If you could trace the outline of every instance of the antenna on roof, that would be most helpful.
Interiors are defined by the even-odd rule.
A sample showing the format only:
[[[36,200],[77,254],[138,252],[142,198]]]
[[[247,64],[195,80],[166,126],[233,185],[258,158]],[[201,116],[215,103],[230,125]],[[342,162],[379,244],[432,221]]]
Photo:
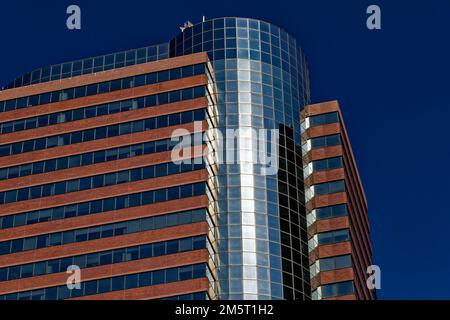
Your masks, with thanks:
[[[183,26],[180,27],[180,29],[182,32],[186,29],[191,28],[193,25],[193,23],[188,20],[189,21],[184,22]]]
[[[204,14],[202,17],[202,22],[206,22],[207,18]]]

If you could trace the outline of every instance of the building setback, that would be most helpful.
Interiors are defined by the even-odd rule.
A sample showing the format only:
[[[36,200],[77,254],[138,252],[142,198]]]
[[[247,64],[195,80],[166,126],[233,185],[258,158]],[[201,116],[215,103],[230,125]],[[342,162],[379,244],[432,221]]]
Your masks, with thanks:
[[[365,287],[366,269],[371,259],[367,206],[339,109],[335,103],[310,105],[309,78],[305,58],[296,40],[281,28],[260,20],[230,17],[207,20],[187,28],[167,43],[40,68],[16,79],[0,92],[0,299],[311,299],[340,298],[373,299],[375,294]],[[223,134],[228,130],[268,130],[277,133],[277,141],[267,141],[267,150],[276,145],[278,170],[271,174],[264,173],[265,165],[239,151],[235,162],[219,162],[228,138],[218,141],[210,129]],[[320,134],[341,134],[342,146],[325,161],[328,148],[315,149]],[[68,266],[80,270],[81,288],[68,289]],[[181,154],[183,163],[173,162],[173,149],[192,138]],[[335,114],[335,123],[314,124],[320,113]],[[241,136],[231,137],[239,143],[248,142]],[[194,138],[206,132],[207,140]],[[320,209],[340,204],[340,209]],[[327,196],[319,195],[325,189]]]

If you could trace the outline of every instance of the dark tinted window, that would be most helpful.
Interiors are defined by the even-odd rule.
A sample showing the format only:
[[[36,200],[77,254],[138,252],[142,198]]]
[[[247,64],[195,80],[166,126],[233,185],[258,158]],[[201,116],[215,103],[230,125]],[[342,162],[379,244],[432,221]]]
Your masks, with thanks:
[[[346,241],[350,240],[350,237],[348,229],[344,229],[335,231],[320,233],[318,236],[319,244],[322,245],[337,243]]]
[[[325,125],[327,124],[339,122],[339,117],[338,112],[334,112],[330,113],[312,116],[309,119],[310,125],[311,127],[321,125]]]
[[[312,148],[319,148],[340,145],[341,143],[340,134],[335,134],[337,135],[332,135],[328,136],[313,138],[311,140],[311,144]]]

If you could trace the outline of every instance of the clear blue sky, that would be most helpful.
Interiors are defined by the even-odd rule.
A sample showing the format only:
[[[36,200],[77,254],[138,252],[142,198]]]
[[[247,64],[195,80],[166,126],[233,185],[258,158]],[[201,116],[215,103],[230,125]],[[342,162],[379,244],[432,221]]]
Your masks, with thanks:
[[[176,1],[101,1],[59,1],[2,1],[0,8],[0,24],[2,35],[0,54],[0,83],[4,84],[15,77],[41,66],[107,53],[165,42],[178,33],[178,27],[185,21],[199,22],[201,17],[242,16],[261,18],[282,26],[299,40],[309,59],[313,102],[336,99],[340,101],[368,199],[375,261],[382,269],[382,288],[378,293],[380,299],[450,299],[450,211],[448,203],[450,196],[450,148],[448,126],[450,115],[450,2],[445,0],[409,1],[404,0],[388,1],[283,0],[265,1]],[[71,4],[80,5],[82,13],[82,31],[70,31],[65,27],[66,7]],[[366,8],[371,4],[378,4],[382,11],[382,31],[369,31],[366,27]]]

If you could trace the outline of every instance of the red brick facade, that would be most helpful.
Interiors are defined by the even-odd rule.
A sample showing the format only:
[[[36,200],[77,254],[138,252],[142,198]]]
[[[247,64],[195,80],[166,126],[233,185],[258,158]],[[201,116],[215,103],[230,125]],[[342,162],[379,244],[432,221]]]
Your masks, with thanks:
[[[336,145],[317,148],[310,148],[304,152],[303,158],[305,167],[315,161],[337,157],[342,157],[344,167],[317,172],[313,171],[305,180],[305,190],[317,184],[341,180],[345,181],[345,192],[341,192],[323,195],[314,195],[306,204],[307,213],[312,216],[314,211],[320,208],[343,204],[347,207],[347,215],[340,217],[332,217],[325,219],[309,218],[308,231],[310,239],[321,233],[337,230],[348,230],[350,235],[350,241],[341,242],[333,244],[315,245],[310,252],[310,262],[312,266],[317,260],[350,254],[352,259],[352,267],[348,268],[326,271],[320,271],[312,277],[312,290],[320,290],[321,286],[349,281],[353,281],[354,293],[349,295],[341,295],[323,299],[363,299],[375,299],[375,292],[367,288],[366,281],[367,275],[366,270],[372,263],[372,251],[370,238],[367,208],[367,202],[345,126],[341,110],[337,101],[333,101],[307,106],[302,112],[302,120],[306,121],[313,116],[328,114],[336,112],[339,117],[339,122],[312,126],[306,126],[302,134],[302,140],[306,145],[310,139],[339,134],[341,141],[340,145]]]

